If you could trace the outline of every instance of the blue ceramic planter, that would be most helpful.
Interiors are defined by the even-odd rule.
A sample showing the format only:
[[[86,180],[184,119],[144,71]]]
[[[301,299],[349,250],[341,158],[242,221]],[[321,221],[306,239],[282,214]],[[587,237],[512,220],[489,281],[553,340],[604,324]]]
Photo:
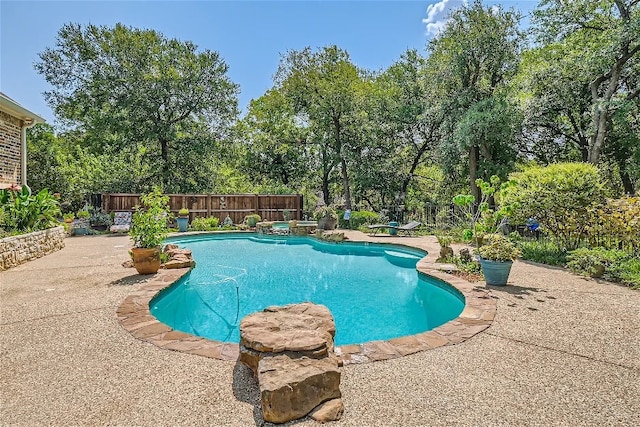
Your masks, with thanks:
[[[513,262],[511,261],[493,261],[480,258],[480,261],[485,280],[488,285],[499,286],[505,286],[507,282]]]
[[[185,232],[188,230],[189,218],[187,217],[179,217],[178,216],[177,221],[179,232]]]

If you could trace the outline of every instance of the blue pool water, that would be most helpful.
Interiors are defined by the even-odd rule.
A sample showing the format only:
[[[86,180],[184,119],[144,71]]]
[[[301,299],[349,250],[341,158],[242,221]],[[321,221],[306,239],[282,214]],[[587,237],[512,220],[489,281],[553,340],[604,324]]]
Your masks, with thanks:
[[[418,273],[414,266],[426,253],[395,246],[345,242],[340,244],[324,242],[305,237],[256,237],[252,235],[228,235],[221,235],[188,237],[170,241],[192,250],[197,264],[195,269],[151,301],[151,313],[161,321],[177,330],[220,341],[239,342],[238,324],[244,316],[272,305],[281,305],[309,301],[326,305],[334,315],[337,330],[336,345],[352,344],[410,335],[432,329],[458,316],[464,305],[464,298],[458,291],[435,279]]]

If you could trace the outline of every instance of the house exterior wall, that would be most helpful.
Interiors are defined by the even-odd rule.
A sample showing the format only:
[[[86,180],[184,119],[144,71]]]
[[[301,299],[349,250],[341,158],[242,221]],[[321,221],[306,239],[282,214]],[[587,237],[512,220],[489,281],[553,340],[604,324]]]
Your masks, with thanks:
[[[21,129],[23,124],[21,120],[3,111],[0,111],[0,188],[5,184],[21,184]]]

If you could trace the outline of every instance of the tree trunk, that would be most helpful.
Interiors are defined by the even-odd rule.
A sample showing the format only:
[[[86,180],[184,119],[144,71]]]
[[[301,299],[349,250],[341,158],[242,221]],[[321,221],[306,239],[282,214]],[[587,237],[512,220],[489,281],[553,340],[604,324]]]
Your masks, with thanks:
[[[169,188],[170,168],[169,161],[169,157],[168,140],[161,138],[159,140],[161,148],[161,155],[162,161],[161,172],[161,176],[163,187],[163,191],[167,192],[168,191],[173,191]]]
[[[624,192],[629,195],[631,195],[635,194],[635,192],[633,184],[629,175],[626,171],[621,171],[621,179],[623,184]]]
[[[469,147],[469,172],[471,192],[475,199],[477,205],[480,203],[480,191],[478,187],[475,182],[477,178],[479,161],[479,149],[477,145],[474,144]]]
[[[329,203],[330,198],[329,187],[329,175],[330,171],[326,170],[323,171],[322,182],[322,191],[324,199],[324,203],[328,205]]]
[[[346,159],[345,161],[344,157],[341,161],[341,165],[343,184],[344,188],[345,200],[345,209],[351,210],[352,208],[351,200],[350,185],[348,174]]]

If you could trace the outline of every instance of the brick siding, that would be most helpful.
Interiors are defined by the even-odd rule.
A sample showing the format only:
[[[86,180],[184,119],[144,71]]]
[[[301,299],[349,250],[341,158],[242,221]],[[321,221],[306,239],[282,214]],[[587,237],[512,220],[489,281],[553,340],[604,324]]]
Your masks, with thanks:
[[[3,111],[0,111],[0,184],[19,184],[21,180],[21,131],[22,121],[19,119]]]

